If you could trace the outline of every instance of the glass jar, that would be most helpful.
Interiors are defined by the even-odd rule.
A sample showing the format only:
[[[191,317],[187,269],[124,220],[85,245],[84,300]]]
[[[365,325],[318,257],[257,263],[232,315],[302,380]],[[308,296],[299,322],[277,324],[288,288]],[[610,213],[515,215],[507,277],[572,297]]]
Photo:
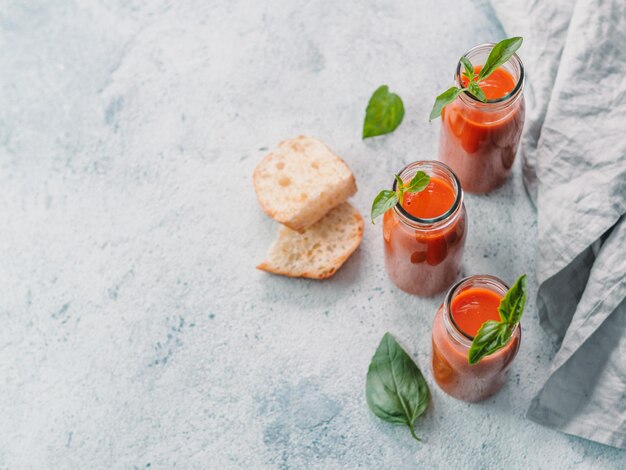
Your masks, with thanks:
[[[499,278],[486,275],[476,275],[464,279],[451,288],[435,316],[432,333],[432,363],[433,375],[440,388],[450,395],[458,399],[473,402],[483,400],[496,393],[506,381],[506,373],[517,354],[521,340],[521,329],[519,323],[505,346],[494,353],[483,358],[477,364],[469,365],[468,354],[473,338],[462,331],[456,324],[452,315],[451,305],[456,296],[468,289],[480,288],[490,290],[503,297],[509,289]]]
[[[404,182],[410,181],[417,171],[423,171],[430,176],[440,178],[454,190],[454,202],[446,212],[434,218],[422,219],[409,214],[399,203],[383,215],[383,231],[385,262],[387,272],[392,281],[400,288],[409,293],[424,296],[432,296],[441,292],[448,288],[458,276],[466,238],[467,219],[461,186],[454,172],[443,163],[435,161],[418,161],[407,166],[398,174]],[[396,183],[394,179],[393,190],[396,191]]]
[[[465,191],[472,193],[485,193],[498,187],[505,181],[511,170],[519,144],[525,116],[525,104],[523,95],[524,67],[518,56],[514,54],[502,67],[511,76],[515,83],[514,89],[501,98],[482,102],[466,91],[460,94],[456,100],[443,109],[439,148],[439,160],[445,163],[455,171]],[[475,66],[483,65],[494,44],[482,44],[471,49],[463,55]],[[462,67],[460,61],[456,68],[455,85],[463,88]]]

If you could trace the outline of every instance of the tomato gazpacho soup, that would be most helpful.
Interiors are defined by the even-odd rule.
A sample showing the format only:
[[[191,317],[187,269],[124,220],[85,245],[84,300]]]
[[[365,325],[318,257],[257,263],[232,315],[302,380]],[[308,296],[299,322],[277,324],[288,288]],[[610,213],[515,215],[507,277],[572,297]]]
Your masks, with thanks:
[[[497,69],[479,84],[486,96],[487,102],[481,102],[467,91],[460,94],[458,98],[443,109],[439,148],[439,160],[445,163],[455,171],[465,191],[473,193],[485,193],[500,186],[506,179],[510,172],[514,161],[524,124],[525,106],[523,94],[524,70],[521,60],[515,53],[505,64]],[[474,47],[465,54],[472,64],[483,64],[494,45],[489,43]],[[462,74],[463,68],[460,62],[456,71],[456,85],[463,87],[467,86],[467,80]],[[476,75],[481,71],[482,65],[474,65]]]
[[[435,316],[432,334],[432,368],[436,383],[448,394],[459,399],[472,402],[486,399],[497,392],[506,381],[506,373],[517,353],[521,339],[521,330],[518,323],[504,348],[482,358],[477,364],[468,365],[468,352],[474,337],[484,322],[491,320],[500,321],[498,309],[501,300],[507,293],[509,287],[496,277],[484,275],[476,275],[464,279],[451,288]]]
[[[457,277],[460,269],[466,236],[467,219],[461,186],[454,172],[444,164],[434,161],[419,161],[408,165],[398,174],[404,183],[408,183],[418,171],[424,171],[430,178],[430,182],[423,191],[415,193],[405,193],[402,202],[385,212],[383,220],[383,233],[386,270],[394,283],[408,293],[424,296],[431,296],[444,291],[452,284]],[[397,190],[395,180],[393,190]]]

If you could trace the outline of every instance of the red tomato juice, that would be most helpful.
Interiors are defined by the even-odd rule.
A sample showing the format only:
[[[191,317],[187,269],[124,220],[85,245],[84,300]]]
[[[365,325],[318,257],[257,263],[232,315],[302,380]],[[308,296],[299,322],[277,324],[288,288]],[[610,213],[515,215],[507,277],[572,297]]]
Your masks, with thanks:
[[[459,330],[466,335],[473,338],[484,322],[491,320],[500,321],[500,317],[498,309],[502,297],[491,290],[483,288],[471,288],[460,293],[453,299],[451,304],[452,316],[454,323]]]
[[[428,185],[423,191],[416,193],[408,193],[404,195],[402,206],[409,214],[422,219],[426,219],[435,218],[444,214],[452,207],[455,199],[455,192],[451,185],[441,178],[435,177],[431,177]]]
[[[386,269],[390,277],[398,287],[412,294],[424,296],[432,296],[445,290],[452,284],[458,275],[466,236],[466,213],[460,197],[457,201],[457,193],[451,181],[442,176],[432,176],[429,185],[421,192],[404,194],[402,205],[405,215],[395,208],[386,212],[383,218],[383,231]],[[428,162],[427,165],[435,165],[438,170],[454,177],[450,170],[437,162]],[[406,178],[405,185],[411,178]]]
[[[521,92],[509,96],[516,86],[516,81],[508,71],[501,67],[497,69],[488,77],[479,83],[489,102],[483,103],[472,97],[464,94],[443,109],[439,149],[439,160],[445,163],[453,169],[459,178],[464,190],[474,193],[485,193],[500,186],[506,179],[509,174],[515,158],[523,127],[525,112],[525,105]],[[475,73],[479,73],[481,66],[475,66]],[[467,79],[462,77],[463,86],[467,85]]]

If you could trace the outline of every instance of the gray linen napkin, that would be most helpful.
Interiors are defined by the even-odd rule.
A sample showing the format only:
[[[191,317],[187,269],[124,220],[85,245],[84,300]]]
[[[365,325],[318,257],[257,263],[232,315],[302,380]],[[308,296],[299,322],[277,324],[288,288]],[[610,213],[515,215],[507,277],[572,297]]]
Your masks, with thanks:
[[[552,363],[549,375],[530,405],[527,416],[536,422],[564,432],[626,449],[626,42],[626,3],[622,0],[603,1],[539,0],[533,3],[514,0],[492,0],[492,5],[508,36],[524,35],[524,44],[520,53],[527,71],[526,95],[528,112],[520,150],[524,163],[524,178],[529,193],[535,201],[538,213],[539,251],[537,263],[538,291],[537,303],[542,327],[562,344]]]

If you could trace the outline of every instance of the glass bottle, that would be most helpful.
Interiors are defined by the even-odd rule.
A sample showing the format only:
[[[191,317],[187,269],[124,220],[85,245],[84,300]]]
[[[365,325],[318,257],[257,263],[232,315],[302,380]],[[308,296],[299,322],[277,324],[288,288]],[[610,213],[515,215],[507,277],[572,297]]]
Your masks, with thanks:
[[[439,148],[439,160],[451,167],[457,175],[465,191],[472,193],[486,193],[502,185],[510,173],[519,144],[525,118],[525,105],[523,93],[524,77],[524,66],[515,53],[502,67],[512,78],[515,84],[513,89],[503,97],[483,103],[468,92],[461,93],[457,99],[443,109]],[[481,67],[495,44],[482,44],[471,49],[464,54],[475,67]],[[463,67],[460,61],[456,69],[455,86],[463,87]]]
[[[433,375],[438,386],[448,394],[458,399],[473,402],[483,400],[496,393],[505,384],[507,371],[517,354],[521,340],[521,329],[519,323],[505,346],[491,355],[487,355],[476,364],[468,365],[468,354],[473,338],[462,331],[454,321],[451,306],[456,296],[468,289],[488,289],[503,297],[510,288],[496,277],[485,275],[475,275],[462,280],[449,290],[435,317],[432,333],[432,365]]]
[[[443,163],[435,161],[418,161],[408,165],[398,174],[404,182],[410,181],[417,171],[423,171],[430,176],[441,179],[454,190],[454,202],[446,212],[434,218],[424,219],[413,216],[398,204],[384,214],[383,229],[385,264],[389,276],[396,285],[408,293],[423,296],[431,296],[444,291],[454,282],[460,270],[466,237],[467,225],[467,218],[461,186],[454,172]],[[395,192],[397,183],[394,179],[393,189]]]

